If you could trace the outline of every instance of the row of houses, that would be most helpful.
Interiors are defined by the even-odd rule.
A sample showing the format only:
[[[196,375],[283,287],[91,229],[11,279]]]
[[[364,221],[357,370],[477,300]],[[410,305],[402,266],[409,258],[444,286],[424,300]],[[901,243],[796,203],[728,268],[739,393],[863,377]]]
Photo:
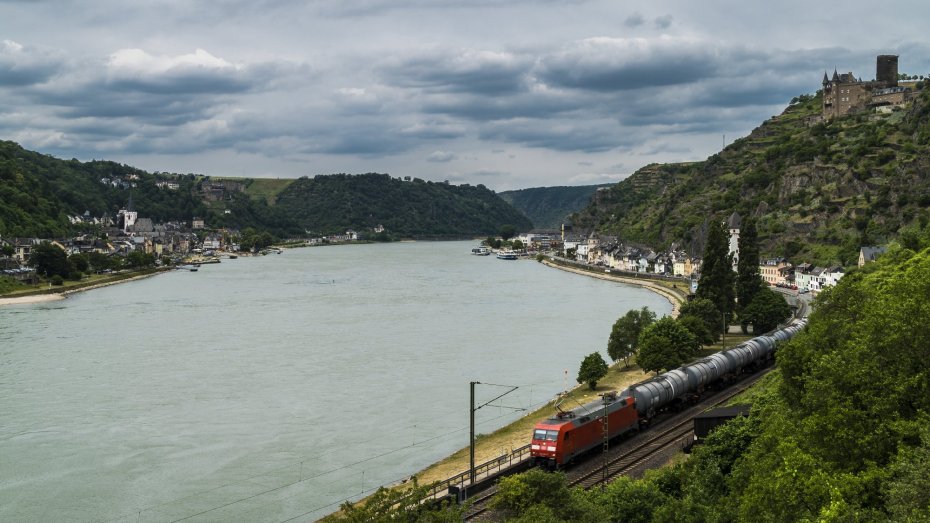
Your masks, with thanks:
[[[591,233],[585,237],[567,235],[562,244],[563,252],[580,262],[625,271],[696,279],[700,273],[702,260],[681,250],[672,250],[668,252],[657,252],[652,249],[622,244],[617,238]],[[785,258],[775,258],[762,261],[759,266],[759,273],[763,280],[771,286],[810,290],[816,292],[836,284],[846,274],[842,266],[819,267],[809,263],[793,264]],[[860,249],[858,267],[873,261],[885,251],[884,247],[865,246]],[[730,253],[735,259],[738,255],[737,241],[739,232],[739,219],[731,216],[728,226],[731,235]]]

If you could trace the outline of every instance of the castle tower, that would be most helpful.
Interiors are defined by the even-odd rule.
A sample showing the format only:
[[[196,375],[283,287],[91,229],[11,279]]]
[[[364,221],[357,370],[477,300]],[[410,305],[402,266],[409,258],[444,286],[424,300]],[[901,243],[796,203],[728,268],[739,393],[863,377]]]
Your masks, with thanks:
[[[889,87],[897,86],[898,76],[898,55],[878,55],[876,63],[876,81],[885,83]]]

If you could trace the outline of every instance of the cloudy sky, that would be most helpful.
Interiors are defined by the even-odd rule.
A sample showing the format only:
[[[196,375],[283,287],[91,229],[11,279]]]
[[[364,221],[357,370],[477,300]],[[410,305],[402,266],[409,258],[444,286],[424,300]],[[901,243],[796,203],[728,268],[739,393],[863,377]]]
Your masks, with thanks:
[[[647,163],[703,159],[769,117],[780,112],[793,96],[818,90],[824,69],[853,72],[864,79],[874,78],[876,54],[900,54],[900,72],[930,75],[929,1],[765,2],[694,0],[637,2],[617,0],[173,0],[0,0],[0,139],[16,141],[30,149],[66,158],[116,160],[146,169],[223,176],[290,177],[341,172],[375,172],[484,185],[496,190],[616,182]]]

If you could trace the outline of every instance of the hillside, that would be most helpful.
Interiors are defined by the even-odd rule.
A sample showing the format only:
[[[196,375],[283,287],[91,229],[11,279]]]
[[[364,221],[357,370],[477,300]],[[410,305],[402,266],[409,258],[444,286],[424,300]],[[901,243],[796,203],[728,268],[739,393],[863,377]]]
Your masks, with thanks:
[[[502,224],[512,224],[519,230],[527,230],[533,226],[528,219],[484,186],[456,185],[414,179],[405,181],[385,174],[370,173],[361,175],[349,175],[343,174],[300,178],[276,195],[276,205],[311,231],[331,231],[348,229],[369,230],[382,224],[390,234],[406,236],[481,236],[496,233]]]
[[[541,187],[502,192],[498,195],[529,218],[536,229],[559,229],[571,214],[582,210],[589,205],[596,190],[602,187],[610,187],[609,183],[602,185]]]
[[[744,137],[702,162],[686,164],[655,164],[646,166],[608,190],[599,192],[597,200],[571,218],[576,226],[619,235],[623,239],[665,248],[675,241],[687,246],[701,243],[704,220],[710,217],[721,220],[734,211],[757,219],[762,255],[782,255],[823,264],[852,264],[861,244],[883,243],[894,237],[903,225],[930,220],[930,89],[924,89],[908,108],[887,114],[863,113],[842,117],[825,123],[812,123],[821,112],[821,96],[804,96]]]
[[[343,232],[347,229],[362,231],[381,224],[394,236],[445,237],[481,236],[496,233],[503,224],[511,224],[522,230],[531,228],[530,221],[486,187],[394,179],[387,175],[335,175],[296,179],[213,178],[199,175],[157,172],[151,173],[117,162],[64,160],[24,149],[14,142],[2,141],[0,145],[0,236],[54,238],[88,230],[87,224],[72,224],[70,217],[88,214],[90,218],[112,217],[131,200],[140,217],[152,218],[156,222],[176,221],[189,223],[194,216],[203,217],[208,227],[253,228],[268,230],[281,237],[301,235],[308,231],[323,234]]]

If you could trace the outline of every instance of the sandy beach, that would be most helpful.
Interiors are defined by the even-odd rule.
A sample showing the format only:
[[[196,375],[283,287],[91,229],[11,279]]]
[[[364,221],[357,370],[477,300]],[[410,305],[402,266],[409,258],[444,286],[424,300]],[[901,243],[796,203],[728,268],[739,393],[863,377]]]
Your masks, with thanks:
[[[161,271],[113,281],[104,282],[74,289],[64,289],[60,292],[11,297],[0,297],[0,306],[8,305],[27,304],[32,304],[62,300],[71,294],[88,291],[94,289],[138,280],[159,274],[164,271]]]
[[[56,293],[52,294],[47,294],[33,295],[14,297],[0,298],[0,306],[6,305],[27,304],[55,301],[61,300],[65,297],[61,294]]]

